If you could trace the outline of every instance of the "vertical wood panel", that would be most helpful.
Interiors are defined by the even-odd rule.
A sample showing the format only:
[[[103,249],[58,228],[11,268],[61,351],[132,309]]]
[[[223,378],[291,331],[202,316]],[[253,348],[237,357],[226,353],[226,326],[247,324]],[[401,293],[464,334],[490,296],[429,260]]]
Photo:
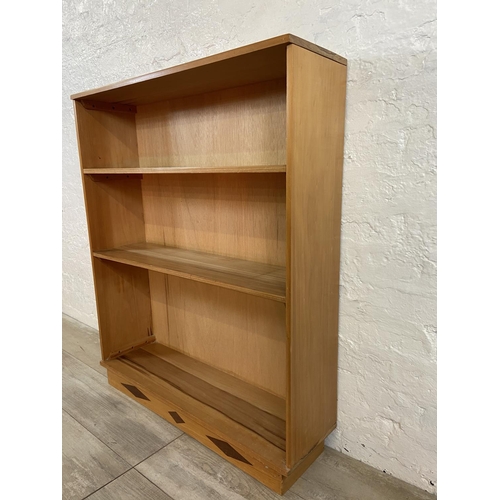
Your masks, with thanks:
[[[136,178],[117,179],[113,178],[100,182],[95,181],[89,176],[84,176],[83,180],[85,189],[88,226],[92,251],[108,249],[134,243],[144,242],[145,233],[141,186],[141,180]]]
[[[285,304],[234,291],[176,277],[150,272],[151,282],[153,329],[157,341],[266,390],[284,398],[286,387],[286,379],[285,375],[286,359]]]
[[[337,412],[337,364],[340,228],[343,152],[346,70],[345,66],[297,46],[292,45],[287,48],[287,231],[288,243],[287,324],[289,339],[287,422],[287,466],[292,467],[335,427]]]
[[[142,182],[146,239],[147,243],[152,243],[199,251],[276,265],[285,266],[286,244],[285,173],[241,174],[199,174],[145,175]]]
[[[99,249],[111,248],[131,243],[144,241],[145,235],[141,185],[139,179],[110,179],[104,182],[97,182],[82,173],[82,182],[85,202],[98,317],[102,360],[106,359],[111,353],[119,350],[124,346],[144,337],[151,331],[151,308],[149,296],[149,284],[147,271],[104,262],[92,257],[92,252]],[[137,145],[134,116],[127,113],[112,113],[86,110],[81,103],[75,102],[75,114],[81,171],[85,168],[127,166],[138,166]]]
[[[271,81],[155,103],[139,107],[136,119],[140,167],[179,166],[211,167],[257,165],[281,165],[285,163],[286,150],[285,145],[286,120],[285,107],[285,79]]]
[[[75,110],[78,132],[81,163],[81,168],[124,167],[139,167],[135,114],[129,113],[88,110],[79,102],[75,102]]]
[[[169,345],[169,335],[167,297],[167,276],[158,272],[148,271],[150,288],[152,321],[153,331],[157,341],[167,346]]]
[[[94,258],[94,275],[96,294],[96,300],[103,359],[107,359],[109,355],[134,342],[143,339],[152,334],[150,290],[147,270]]]

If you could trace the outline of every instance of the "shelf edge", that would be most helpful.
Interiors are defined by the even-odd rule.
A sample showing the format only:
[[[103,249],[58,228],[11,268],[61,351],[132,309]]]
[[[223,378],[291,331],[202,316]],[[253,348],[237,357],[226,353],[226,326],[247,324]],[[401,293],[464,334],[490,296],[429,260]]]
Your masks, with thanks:
[[[286,165],[262,165],[260,166],[243,166],[239,167],[235,166],[219,167],[145,167],[89,168],[83,169],[84,175],[108,175],[131,174],[169,174],[190,173],[194,174],[205,173],[286,173]]]
[[[97,251],[92,253],[94,257],[131,266],[178,277],[207,284],[240,292],[283,303],[286,303],[286,295],[279,295],[227,283],[221,281],[213,280],[185,272],[165,268],[151,264],[147,264],[113,256],[102,252]]]

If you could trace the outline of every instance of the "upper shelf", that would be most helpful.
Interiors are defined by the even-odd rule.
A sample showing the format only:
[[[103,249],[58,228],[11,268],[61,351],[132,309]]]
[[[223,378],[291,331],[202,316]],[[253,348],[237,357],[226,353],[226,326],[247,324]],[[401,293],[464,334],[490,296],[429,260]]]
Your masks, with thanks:
[[[162,273],[202,282],[281,302],[286,302],[285,287],[286,274],[284,267],[249,261],[217,255],[146,243],[141,243],[108,250],[93,252],[94,257],[134,266]]]
[[[176,66],[126,80],[96,89],[75,94],[70,97],[75,100],[90,99],[103,102],[133,105],[140,105],[184,96],[192,95],[286,77],[286,50],[288,45],[294,44],[333,60],[344,65],[348,64],[346,59],[330,51],[290,34],[280,36]]]
[[[267,173],[286,172],[286,165],[260,165],[256,166],[234,166],[212,167],[139,167],[123,168],[119,167],[115,168],[92,168],[84,169],[84,174],[89,174],[93,175],[98,174],[104,175],[115,174],[160,174],[197,173]]]

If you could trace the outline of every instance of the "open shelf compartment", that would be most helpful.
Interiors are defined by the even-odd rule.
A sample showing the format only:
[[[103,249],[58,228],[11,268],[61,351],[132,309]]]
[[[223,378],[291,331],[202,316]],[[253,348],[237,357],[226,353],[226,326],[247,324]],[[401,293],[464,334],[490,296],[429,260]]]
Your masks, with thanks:
[[[209,439],[214,438],[213,443],[234,458],[250,465],[258,461],[278,473],[285,474],[285,400],[158,343],[154,343],[124,354],[118,358],[102,362],[102,365],[116,375],[126,378],[129,383],[122,383],[122,388],[143,404],[156,400],[168,408],[169,418],[181,429],[189,427],[191,422],[203,427]],[[221,440],[227,444],[222,446]]]

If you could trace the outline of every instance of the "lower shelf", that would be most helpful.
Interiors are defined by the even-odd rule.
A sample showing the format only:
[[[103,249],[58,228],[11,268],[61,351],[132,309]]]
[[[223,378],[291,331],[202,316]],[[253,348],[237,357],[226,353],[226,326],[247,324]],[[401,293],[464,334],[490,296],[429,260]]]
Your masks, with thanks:
[[[160,344],[154,343],[125,354],[118,358],[102,362],[107,369],[110,382],[115,387],[133,397],[139,402],[167,419],[211,448],[217,448],[228,459],[247,472],[249,467],[272,476],[286,476],[288,472],[285,463],[285,400]]]

